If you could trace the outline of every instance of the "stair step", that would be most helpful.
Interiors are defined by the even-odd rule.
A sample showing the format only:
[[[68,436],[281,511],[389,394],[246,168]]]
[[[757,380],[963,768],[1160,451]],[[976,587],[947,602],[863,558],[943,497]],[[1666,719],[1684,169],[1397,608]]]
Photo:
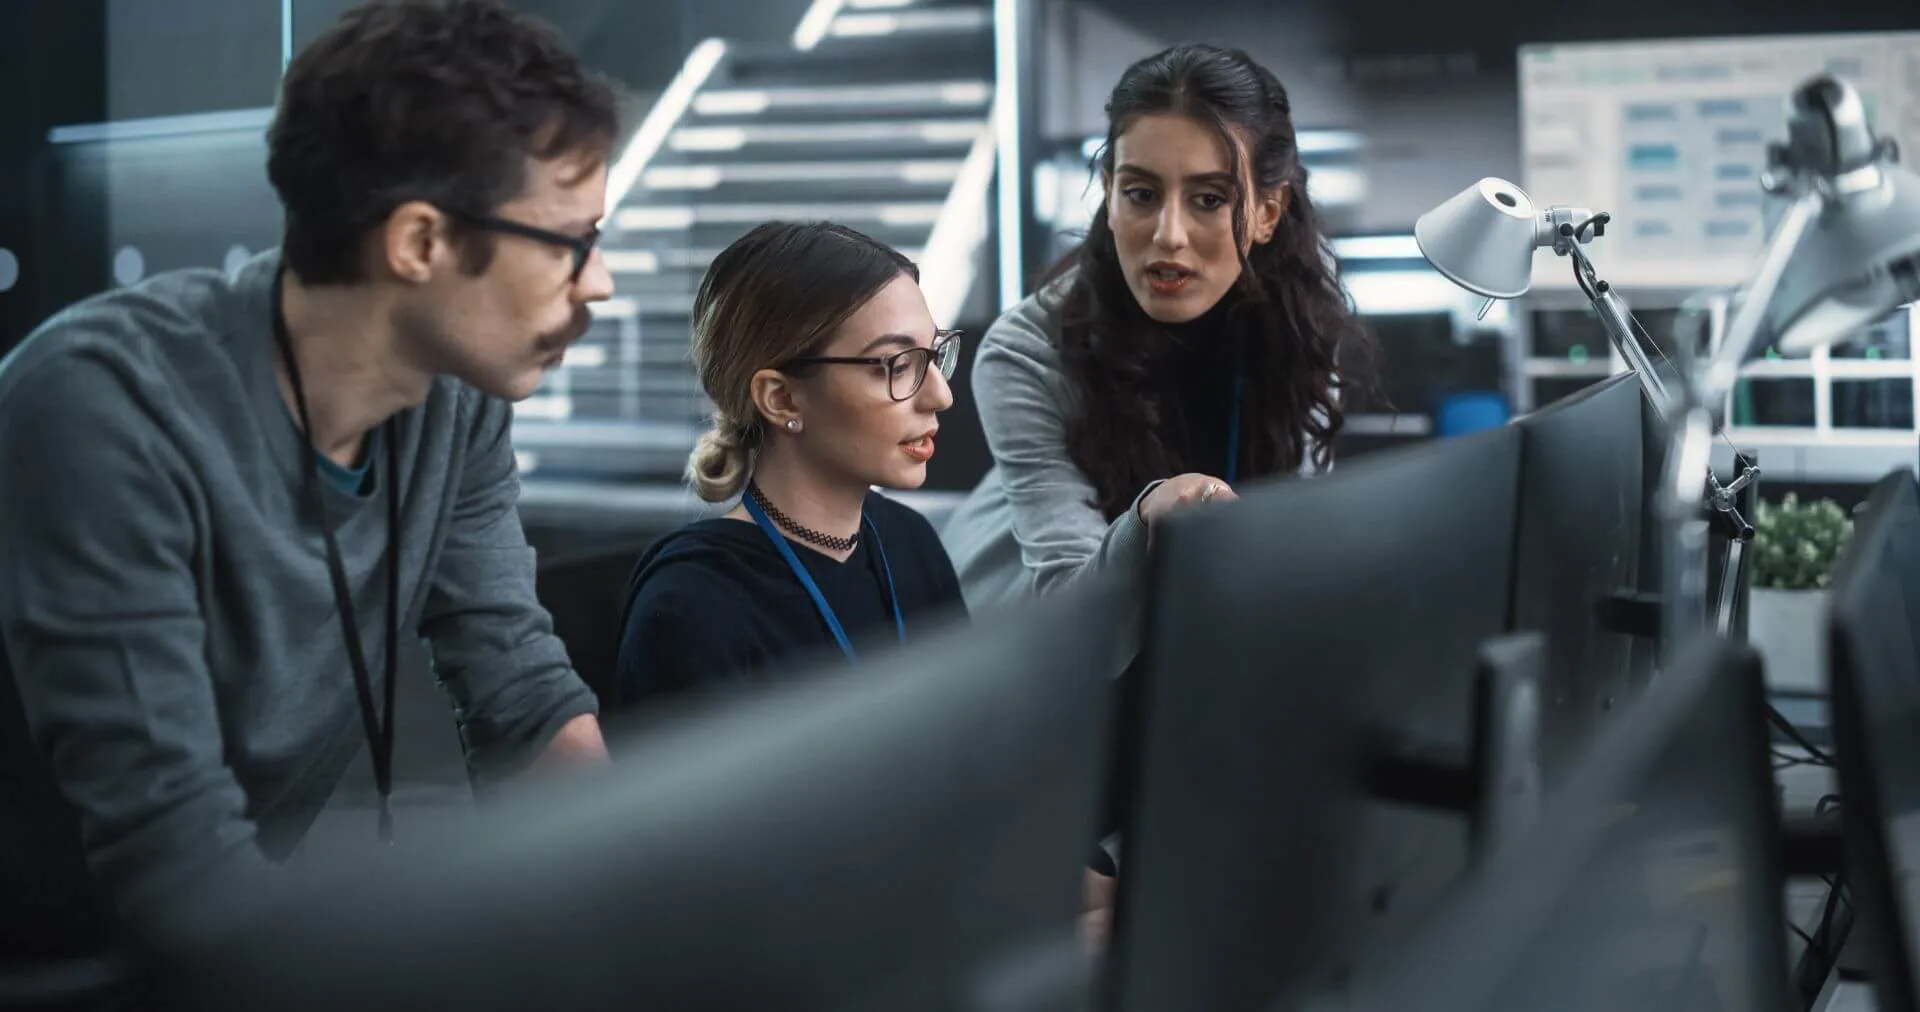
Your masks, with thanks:
[[[722,248],[716,246],[695,248],[679,247],[663,249],[631,248],[612,248],[603,250],[603,258],[610,272],[617,276],[648,275],[697,275],[703,273]],[[898,248],[903,255],[917,261],[924,253],[916,248]]]
[[[909,36],[944,35],[989,32],[992,26],[992,10],[979,6],[952,6],[948,7],[909,7],[890,10],[866,9],[841,11],[829,25],[822,43],[840,39],[899,38]]]
[[[683,229],[664,229],[651,233],[641,232],[624,234],[623,246],[646,248],[645,238],[653,238],[663,246],[670,244],[709,249],[724,248],[743,236],[752,226],[768,220],[799,221],[836,221],[854,228],[876,241],[900,250],[924,247],[932,230],[928,225],[915,222],[899,223],[869,219],[860,221],[852,215],[837,217],[838,208],[825,202],[813,202],[779,208],[797,213],[781,218],[757,219],[751,222],[697,222]],[[675,213],[684,210],[672,208],[634,208],[627,211]]]
[[[689,293],[684,295],[658,294],[642,299],[629,296],[618,296],[602,301],[590,304],[591,311],[596,318],[617,320],[622,319],[643,319],[647,317],[684,317],[691,314],[693,295]]]
[[[850,109],[863,111],[969,109],[984,110],[992,98],[992,83],[977,79],[836,84],[812,86],[795,85],[761,88],[725,87],[708,89],[694,96],[689,114],[707,119],[805,111],[845,112]]]
[[[903,120],[862,120],[815,123],[756,123],[733,125],[704,125],[676,127],[668,136],[667,149],[684,154],[703,154],[739,151],[743,149],[774,146],[799,147],[814,145],[834,147],[836,153],[853,153],[848,149],[903,151],[967,148],[989,125],[981,118],[923,118]]]
[[[675,320],[662,317],[657,323],[650,321],[642,328],[623,335],[609,336],[603,333],[591,333],[569,348],[563,362],[565,369],[625,369],[639,367],[644,369],[669,368],[683,372],[692,369],[686,351],[691,322],[685,319]],[[649,301],[646,295],[621,295],[638,303]]]
[[[746,203],[828,199],[907,200],[943,199],[959,174],[961,159],[879,159],[875,160],[738,162],[654,166],[645,171],[624,206],[719,202]]]
[[[689,370],[676,375],[672,374],[654,375],[652,369],[589,369],[571,373],[564,382],[568,396],[583,396],[606,397],[624,392],[638,397],[643,401],[659,397],[686,398],[703,396],[696,377]]]
[[[516,417],[512,439],[516,447],[530,446],[675,451],[685,454],[702,427],[692,422],[677,423],[637,420],[629,422],[576,423],[558,424],[532,419],[523,421]]]
[[[682,231],[703,225],[754,225],[773,220],[829,220],[855,225],[866,223],[898,227],[932,227],[944,205],[941,201],[891,202],[819,202],[724,204],[624,208],[615,212],[614,225],[624,233],[655,231]]]
[[[922,10],[961,7],[991,10],[991,3],[986,0],[844,0],[840,12],[896,11],[908,8]]]
[[[911,35],[883,38],[831,38],[812,51],[796,50],[788,43],[740,45],[730,49],[728,62],[708,85],[713,88],[825,87],[838,85],[871,86],[876,82],[975,80],[991,78],[996,64],[991,31],[956,35]]]
[[[587,395],[604,396],[625,392],[643,401],[654,396],[684,397],[700,393],[699,380],[690,367],[681,368],[676,365],[621,364],[613,366],[585,367],[568,366],[551,377],[542,392],[557,396]]]

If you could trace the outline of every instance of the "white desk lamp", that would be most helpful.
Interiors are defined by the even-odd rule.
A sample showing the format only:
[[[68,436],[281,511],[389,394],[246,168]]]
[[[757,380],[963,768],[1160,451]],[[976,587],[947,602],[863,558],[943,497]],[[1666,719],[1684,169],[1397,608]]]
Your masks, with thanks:
[[[1425,259],[1457,285],[1491,300],[1515,298],[1529,290],[1533,252],[1542,246],[1573,259],[1577,278],[1622,357],[1632,366],[1669,428],[1669,444],[1659,499],[1665,530],[1662,635],[1671,651],[1704,631],[1706,523],[1701,507],[1710,484],[1715,507],[1729,509],[1732,494],[1753,477],[1751,468],[1731,486],[1721,487],[1710,472],[1711,442],[1720,412],[1744,364],[1770,335],[1783,351],[1804,352],[1835,342],[1920,295],[1920,178],[1899,167],[1893,142],[1874,137],[1857,90],[1839,78],[1820,74],[1797,87],[1786,102],[1788,141],[1769,146],[1769,166],[1760,183],[1766,192],[1792,201],[1762,257],[1724,339],[1708,360],[1682,364],[1674,391],[1667,388],[1637,339],[1628,313],[1579,247],[1602,231],[1609,216],[1561,206],[1537,209],[1517,185],[1486,178],[1419,218],[1414,234]]]

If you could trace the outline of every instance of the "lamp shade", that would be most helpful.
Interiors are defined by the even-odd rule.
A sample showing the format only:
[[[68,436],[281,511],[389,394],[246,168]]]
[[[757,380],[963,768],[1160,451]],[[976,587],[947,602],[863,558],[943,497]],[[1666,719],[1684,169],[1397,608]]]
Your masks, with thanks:
[[[1782,275],[1767,314],[1780,351],[1788,353],[1804,353],[1847,337],[1872,324],[1897,307],[1920,298],[1920,178],[1892,163],[1877,166],[1878,178],[1847,193],[1843,186],[1828,196],[1818,218],[1809,225]]]
[[[1530,289],[1532,260],[1536,244],[1536,209],[1527,194],[1512,182],[1488,176],[1420,217],[1415,224],[1414,235],[1422,256],[1438,271],[1458,286],[1489,299],[1511,299],[1523,295]]]

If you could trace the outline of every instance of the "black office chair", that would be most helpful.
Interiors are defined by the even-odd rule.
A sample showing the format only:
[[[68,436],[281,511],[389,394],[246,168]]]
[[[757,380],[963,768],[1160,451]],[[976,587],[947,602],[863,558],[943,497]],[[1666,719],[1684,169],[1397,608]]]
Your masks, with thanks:
[[[536,580],[537,596],[553,617],[556,633],[565,645],[575,669],[600,699],[604,708],[611,709],[616,703],[615,670],[624,616],[622,611],[628,580],[640,556],[654,540],[650,538],[612,548],[562,557],[540,565]]]

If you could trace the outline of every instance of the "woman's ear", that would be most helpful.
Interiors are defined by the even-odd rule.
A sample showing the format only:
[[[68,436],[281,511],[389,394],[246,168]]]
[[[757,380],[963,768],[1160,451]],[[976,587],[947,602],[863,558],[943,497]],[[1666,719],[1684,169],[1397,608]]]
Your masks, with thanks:
[[[1252,227],[1249,232],[1253,244],[1264,244],[1272,239],[1279,224],[1284,218],[1292,197],[1290,182],[1282,182],[1279,186],[1261,196],[1254,204]]]
[[[791,377],[775,369],[762,369],[755,373],[750,380],[750,394],[757,413],[766,423],[769,431],[782,430],[789,421],[800,417],[801,408],[799,392]]]

